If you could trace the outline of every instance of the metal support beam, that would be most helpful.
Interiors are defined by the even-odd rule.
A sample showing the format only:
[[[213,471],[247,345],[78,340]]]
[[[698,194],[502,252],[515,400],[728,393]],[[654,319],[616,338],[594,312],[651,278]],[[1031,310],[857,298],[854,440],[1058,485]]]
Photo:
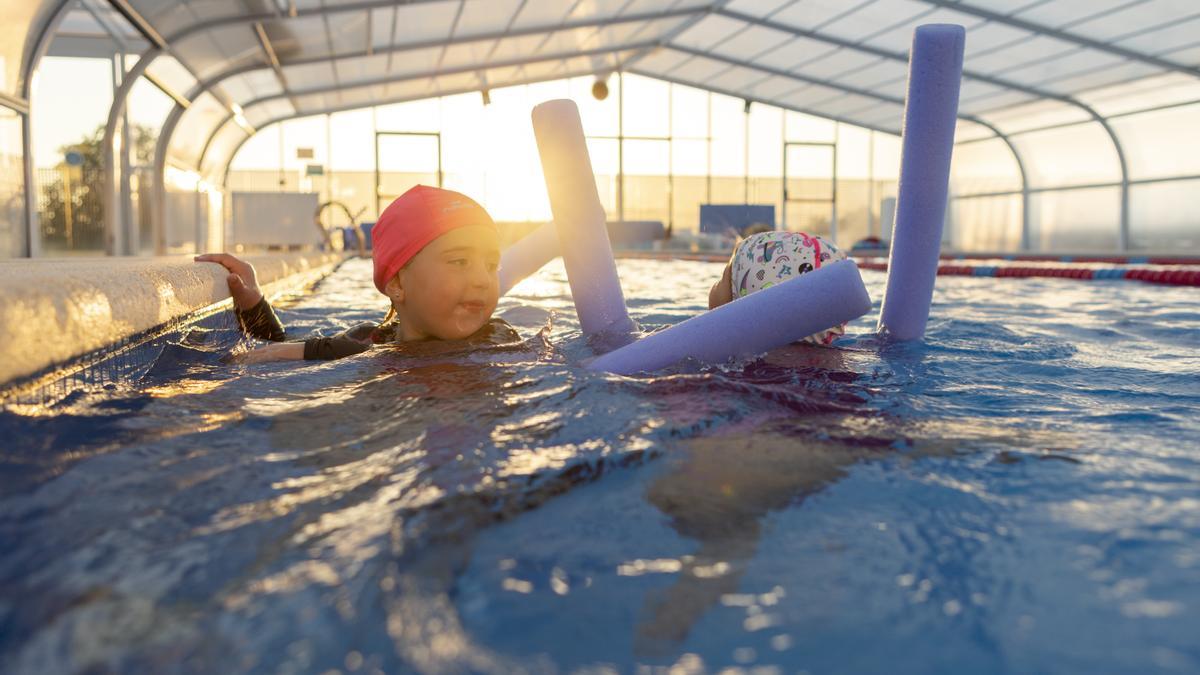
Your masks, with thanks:
[[[963,76],[1000,87],[1028,94],[1038,98],[1058,101],[1081,110],[1102,127],[1114,146],[1122,176],[1122,191],[1120,221],[1118,239],[1120,250],[1125,250],[1128,245],[1129,219],[1129,175],[1124,150],[1119,139],[1105,118],[1090,106],[1070,96],[1028,86],[964,68]],[[907,63],[907,55],[838,38],[737,12],[719,9],[718,14],[745,22],[855,50],[897,61]],[[725,58],[714,54],[672,46],[671,48],[700,56],[766,72],[784,77],[791,77],[885,100],[895,101],[894,97],[885,97],[856,89],[850,89],[832,82],[811,78],[805,78],[796,74],[755,65],[754,63]],[[955,2],[947,4],[937,0],[922,0],[930,3],[949,6],[961,12],[968,6]],[[976,116],[959,115],[960,119],[966,119],[977,122],[982,122]]]
[[[175,105],[165,119],[156,144],[153,173],[154,177],[154,196],[151,214],[151,222],[154,244],[154,255],[166,255],[166,200],[167,194],[165,182],[165,170],[167,162],[167,152],[171,138],[182,116],[186,109],[179,105]]]
[[[323,56],[289,59],[286,63],[280,62],[273,54],[268,54],[268,63],[278,72],[281,67],[340,61],[365,58],[372,55],[388,54],[389,56],[438,47],[493,41],[497,42],[506,38],[522,37],[563,30],[574,30],[582,28],[602,28],[631,23],[694,15],[704,15],[695,8],[663,12],[641,13],[624,17],[580,20],[551,25],[542,25],[512,30],[509,26],[500,31],[471,36],[428,40],[380,49],[366,49]],[[263,64],[249,64],[223,71],[201,82],[199,90],[209,90],[220,85],[223,81],[232,77],[267,69]],[[494,45],[487,58],[489,62],[494,49]],[[260,41],[266,42],[265,35],[260,35]]]
[[[1039,24],[978,6],[954,0],[919,0],[927,4],[978,17],[993,22],[1053,38],[1156,67],[1172,72],[1178,72],[1200,78],[1200,68],[1180,64],[1148,54],[1125,48],[1115,44]],[[1200,15],[1191,15],[1189,19]]]
[[[444,2],[446,0],[367,0],[366,1],[339,3],[321,3],[320,5],[302,9],[297,8],[294,3],[289,6],[288,18],[295,18],[346,13],[355,13],[377,9],[386,9],[410,5]],[[241,15],[231,16],[193,23],[166,37],[167,42],[174,43],[198,33],[219,28],[243,25],[280,18],[276,12],[249,12]]]
[[[332,106],[316,110],[273,117],[260,124],[258,128],[262,130],[271,125],[290,120],[314,115],[329,114],[365,108],[362,104],[350,104],[352,105]],[[527,78],[515,81],[505,86],[516,86],[585,75],[590,74],[585,71],[573,72],[567,71],[546,77]],[[225,163],[222,182],[223,188],[227,189],[230,165],[240,149],[252,136],[248,135],[234,148]],[[371,107],[398,103],[425,98],[429,96],[414,97],[410,96],[401,96],[381,99],[373,103]],[[450,96],[477,91],[472,87],[465,87],[441,92],[436,96]]]
[[[0,105],[9,108],[22,115],[29,115],[29,104],[27,100],[12,96],[0,91]]]
[[[40,28],[36,39],[32,41],[32,46],[24,56],[20,99],[26,103],[26,111],[23,116],[22,142],[25,203],[25,215],[26,237],[24,249],[27,257],[38,257],[41,253],[41,242],[39,216],[37,209],[37,185],[34,167],[32,125],[32,116],[29,111],[28,102],[31,98],[34,74],[42,58],[48,49],[53,37],[72,4],[73,0],[61,0],[57,8],[50,14],[49,18]]]
[[[991,130],[1009,149],[1017,165],[1021,181],[1021,188],[1020,193],[1022,200],[1021,233],[1021,241],[1020,246],[1022,251],[1028,251],[1032,249],[1031,232],[1031,207],[1030,188],[1026,168],[1022,157],[1016,145],[1012,142],[1010,137],[993,125],[983,120],[977,118],[972,121]]]
[[[256,21],[253,25],[255,33],[259,41],[261,49],[275,75],[285,97],[289,99],[294,108],[298,108],[279,60],[275,51],[261,23]],[[212,91],[213,85],[209,83],[200,83],[193,91],[199,92]]]
[[[102,144],[102,155],[105,185],[102,199],[106,232],[106,249],[109,255],[131,255],[135,253],[132,237],[132,215],[123,208],[125,188],[129,182],[123,170],[125,162],[118,162],[118,150],[123,155],[127,155],[130,140],[125,133],[118,133],[118,126],[124,117],[128,97],[138,79],[144,74],[147,68],[164,51],[158,47],[152,47],[142,54],[137,63],[125,74],[120,86],[114,94],[105,128]],[[177,102],[176,108],[184,109],[182,105]]]
[[[894,136],[900,135],[896,129],[882,127],[827,114],[813,109],[796,106],[792,104],[766,99],[758,99],[761,101],[780,108],[833,121],[842,122],[863,128],[877,131]],[[658,73],[636,69],[624,71],[649,78],[706,91],[734,98],[744,98],[744,94],[730,90],[711,86],[706,83],[691,81]]]
[[[435,71],[427,71],[402,77],[389,77],[375,78],[352,83],[346,83],[341,86],[329,85],[287,93],[270,95],[253,99],[245,104],[245,110],[270,101],[299,96],[328,93],[380,86],[395,83],[429,79],[441,75],[451,75],[475,72],[492,68],[520,67],[537,63],[564,61],[571,58],[597,56],[639,49],[651,43],[644,42],[587,50],[578,50],[549,54],[542,54],[495,62],[485,65],[477,64]]]
[[[803,83],[822,86],[848,93],[900,105],[904,104],[904,98],[882,94],[869,90],[842,84],[833,81],[784,70],[752,62],[728,57],[712,52],[703,51],[680,45],[669,45],[668,49],[686,54],[692,57],[703,58],[722,63],[734,67],[739,67],[756,71],[768,75],[787,79]],[[746,98],[744,93],[736,96],[740,98]]]
[[[168,41],[146,20],[140,14],[136,9],[131,6],[127,0],[108,0],[109,4],[119,13],[152,44],[162,50],[169,50]]]
[[[412,82],[412,80],[427,79],[437,74],[455,74],[463,72],[471,72],[481,70],[479,65],[452,68],[435,73],[431,71],[400,78],[382,78],[368,82],[351,84],[344,86],[325,86],[321,88],[261,97],[246,103],[246,109],[261,103],[299,96],[311,94],[328,94],[328,92],[359,88],[359,86],[379,86],[400,82]],[[524,66],[538,62],[562,60],[569,57],[561,54],[554,54],[499,62],[490,66],[495,67]],[[198,171],[204,167],[204,160],[217,133],[236,116],[231,112],[213,127],[196,162]],[[636,46],[623,47],[618,49],[597,49],[586,52],[571,52],[569,56],[584,56],[623,52],[625,50],[639,48],[640,44]],[[295,117],[307,117],[312,114],[324,114],[321,113],[300,112],[300,107],[293,103],[293,107],[296,111]],[[343,109],[367,108],[360,103]],[[439,92],[438,96],[445,96],[444,92]],[[474,89],[465,89],[461,91],[474,91]]]
[[[718,0],[691,19],[685,22],[660,40],[660,45],[668,44],[676,37],[680,35],[705,17],[722,8],[732,0]],[[647,55],[653,51],[653,47],[641,51],[620,64],[619,70],[626,70],[631,68]]]

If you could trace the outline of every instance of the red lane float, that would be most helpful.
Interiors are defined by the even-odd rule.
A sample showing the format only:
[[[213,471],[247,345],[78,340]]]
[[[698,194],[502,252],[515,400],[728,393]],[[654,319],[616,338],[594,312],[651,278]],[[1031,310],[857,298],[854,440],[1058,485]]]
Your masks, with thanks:
[[[950,264],[941,264],[936,273],[941,276],[962,276],[1028,278],[1032,277],[1055,278],[1066,278],[1082,280],[1132,280],[1165,285],[1200,287],[1200,269],[1179,269],[1115,268],[1099,269],[1079,266],[1061,267],[1006,265],[1001,266]],[[688,253],[675,253],[664,251],[622,251],[617,253],[617,257],[655,259],[676,259],[713,262],[726,262],[729,256],[722,254]],[[865,258],[857,262],[859,269],[886,272],[887,264],[878,258]],[[1080,262],[1084,262],[1084,258],[1076,258]]]

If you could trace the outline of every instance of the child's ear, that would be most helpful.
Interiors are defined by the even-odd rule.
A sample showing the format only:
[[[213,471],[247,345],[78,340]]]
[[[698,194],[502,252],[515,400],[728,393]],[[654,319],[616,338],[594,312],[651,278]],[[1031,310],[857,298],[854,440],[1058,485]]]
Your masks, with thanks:
[[[403,303],[405,295],[401,279],[402,274],[398,274],[385,285],[385,294],[392,299],[394,305]]]

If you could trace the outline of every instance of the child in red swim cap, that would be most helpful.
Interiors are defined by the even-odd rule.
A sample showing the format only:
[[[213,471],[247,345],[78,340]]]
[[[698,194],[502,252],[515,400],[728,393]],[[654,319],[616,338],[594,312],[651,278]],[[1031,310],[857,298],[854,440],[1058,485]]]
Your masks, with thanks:
[[[418,185],[397,198],[384,210],[373,229],[375,286],[391,300],[391,309],[381,325],[363,324],[333,338],[314,338],[301,342],[287,342],[283,327],[258,288],[252,266],[227,254],[208,254],[196,257],[197,262],[218,262],[230,272],[228,281],[242,329],[254,337],[279,342],[250,352],[241,360],[248,362],[294,359],[334,359],[365,351],[374,343],[438,339],[451,340],[490,336],[496,332],[491,317],[499,298],[498,268],[500,253],[498,229],[489,214],[472,199],[454,191]],[[501,321],[502,327],[511,333],[512,329]]]

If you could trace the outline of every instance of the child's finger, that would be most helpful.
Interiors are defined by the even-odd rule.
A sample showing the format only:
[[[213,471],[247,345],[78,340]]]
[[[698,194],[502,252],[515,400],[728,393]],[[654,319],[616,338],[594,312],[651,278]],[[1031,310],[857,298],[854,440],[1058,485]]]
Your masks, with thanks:
[[[231,291],[238,291],[243,290],[247,287],[244,281],[238,274],[232,273],[227,276],[227,282]]]
[[[235,257],[225,253],[210,253],[198,255],[194,257],[194,262],[210,262],[219,264],[228,269],[232,270],[233,264],[240,262]]]

